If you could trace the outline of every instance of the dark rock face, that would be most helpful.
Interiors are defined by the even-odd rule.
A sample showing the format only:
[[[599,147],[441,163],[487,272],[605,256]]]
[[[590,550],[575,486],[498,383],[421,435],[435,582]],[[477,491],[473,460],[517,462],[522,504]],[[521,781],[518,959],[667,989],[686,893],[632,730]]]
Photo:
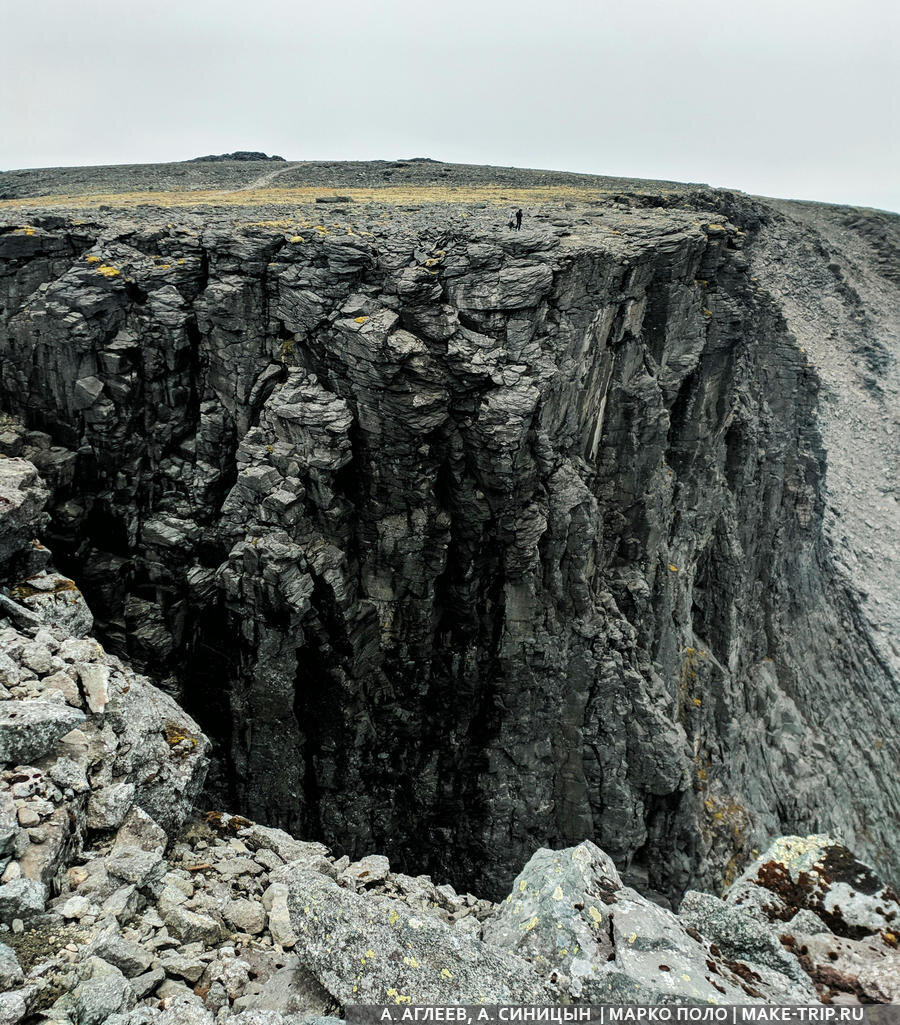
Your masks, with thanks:
[[[15,443],[69,449],[78,467],[55,486],[51,542],[62,569],[80,580],[104,638],[171,689],[220,744],[217,784],[237,811],[357,855],[374,849],[497,897],[538,844],[557,848],[589,837],[660,890],[721,884],[766,836],[814,827],[836,832],[880,866],[896,869],[898,687],[822,537],[824,454],[816,421],[818,379],[772,298],[750,274],[754,235],[690,210],[671,210],[641,219],[628,231],[523,231],[520,236],[397,225],[374,235],[211,225],[201,234],[148,222],[108,226],[59,224],[0,233],[0,390],[4,407],[31,429]],[[732,213],[749,230],[766,212],[747,202]]]

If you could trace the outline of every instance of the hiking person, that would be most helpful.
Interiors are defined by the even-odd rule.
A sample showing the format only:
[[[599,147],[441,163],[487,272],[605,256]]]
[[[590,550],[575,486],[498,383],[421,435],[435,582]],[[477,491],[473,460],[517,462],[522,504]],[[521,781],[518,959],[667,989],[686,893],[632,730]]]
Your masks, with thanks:
[[[522,221],[523,213],[522,208],[516,210],[515,216],[516,226],[516,230],[520,230]]]

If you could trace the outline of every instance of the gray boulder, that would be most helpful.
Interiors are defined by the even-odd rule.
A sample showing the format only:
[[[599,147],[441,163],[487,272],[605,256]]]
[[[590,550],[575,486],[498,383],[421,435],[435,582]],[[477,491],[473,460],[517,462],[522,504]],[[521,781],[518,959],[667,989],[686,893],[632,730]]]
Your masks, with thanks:
[[[227,921],[238,931],[254,935],[259,934],[265,927],[267,919],[266,909],[260,902],[242,898],[231,900],[224,906],[224,915]]]
[[[592,843],[586,842],[563,851],[538,850],[515,881],[511,893],[484,927],[484,940],[528,958],[572,999],[581,1002],[693,1003],[740,1002],[773,998],[791,1002],[810,999],[810,987],[762,966],[735,963],[687,928],[671,912],[652,903],[632,889],[624,887],[609,857]]]
[[[900,914],[900,901],[894,891],[879,878],[874,869],[862,862],[840,841],[823,834],[780,837],[736,879],[725,894],[725,902],[743,910],[765,922],[787,922],[803,911],[812,912],[836,935],[859,940],[867,936],[895,937]]]
[[[292,925],[298,938],[296,952],[324,987],[339,1003],[547,1003],[553,999],[553,990],[524,959],[454,930],[434,917],[415,915],[400,901],[377,895],[363,896],[339,887],[332,879],[288,866],[277,875],[288,887],[288,901]]]
[[[340,882],[344,885],[360,890],[384,881],[388,876],[390,869],[389,861],[384,855],[369,855],[347,866],[340,876]]]
[[[84,721],[85,717],[83,713],[66,705],[36,700],[32,701],[7,701],[0,703],[0,763],[28,764],[42,757],[49,752],[60,739]]]
[[[86,823],[89,828],[105,830],[120,826],[133,805],[135,797],[135,785],[127,780],[121,780],[108,786],[97,788],[92,792],[88,801]]]
[[[308,861],[316,865],[322,864],[329,850],[321,843],[297,840],[283,830],[252,823],[239,830],[239,836],[251,851],[267,850],[276,853],[283,862]],[[222,816],[223,823],[227,823],[232,816]]]
[[[207,945],[215,945],[224,937],[224,930],[219,922],[207,915],[176,906],[169,909],[163,914],[163,918],[170,931],[185,943],[201,942]]]
[[[511,893],[499,906],[497,913],[484,924],[483,935],[485,942],[505,948],[534,963],[538,971],[549,977],[554,972],[567,975],[570,995],[581,997],[583,982],[597,975],[614,952],[609,931],[610,922],[609,905],[623,884],[610,858],[589,840],[575,847],[560,851],[538,850],[514,882]]]
[[[256,996],[251,999],[249,1009],[276,1011],[283,1013],[302,1013],[306,1015],[324,1015],[336,1009],[334,998],[324,989],[308,968],[303,965],[298,957],[292,956],[284,967],[273,973]]]
[[[116,933],[112,933],[102,937],[93,948],[94,953],[99,957],[119,970],[129,979],[141,975],[149,970],[153,961],[153,954],[145,947]]]
[[[815,990],[796,957],[786,951],[773,930],[764,926],[752,916],[728,905],[717,897],[695,891],[687,891],[679,909],[678,918],[684,926],[693,928],[719,949],[724,956],[734,960],[768,967],[807,988],[810,1000],[816,1000]]]
[[[161,853],[165,848],[168,842],[168,836],[147,813],[139,807],[133,807],[115,835],[114,847],[122,846],[137,847],[145,851]]]
[[[46,906],[47,894],[47,888],[43,883],[26,877],[20,877],[0,886],[0,922],[9,923],[18,918],[25,920],[43,912]]]
[[[104,722],[114,731],[119,743],[116,770],[135,786],[134,804],[151,817],[160,828],[168,833],[179,828],[191,813],[206,776],[209,742],[196,723],[167,695],[154,686],[144,677],[129,672],[126,686],[105,708]],[[110,828],[124,824],[130,811],[125,800],[113,801],[109,811]]]
[[[75,637],[85,637],[92,631],[94,622],[93,616],[82,593],[72,580],[56,572],[45,570],[31,576],[13,589],[12,596],[23,606],[35,614],[44,623],[61,628]]]
[[[129,978],[138,1000],[142,1000],[155,991],[165,980],[166,976],[165,971],[161,968],[156,968],[137,976]]]
[[[110,876],[136,886],[142,890],[154,891],[160,888],[166,871],[166,865],[158,851],[146,851],[134,846],[124,845],[115,847],[105,861],[105,866]]]
[[[0,992],[8,991],[19,985],[25,980],[15,952],[8,946],[0,942]]]
[[[31,985],[7,992],[0,992],[0,1025],[16,1025],[26,1017],[38,994],[39,990],[37,986]]]
[[[68,993],[59,998],[52,1007],[53,1016],[66,1016],[79,1025],[100,1025],[115,1013],[129,1010],[135,1005],[136,999],[133,989],[121,971],[98,957],[92,955],[79,967],[81,981]]]
[[[763,966],[729,959],[698,935],[689,933],[671,913],[647,901],[634,892],[623,889],[611,913],[615,958],[585,992],[591,1002],[668,1003],[750,1003],[754,1002],[809,1003],[809,988]]]
[[[286,949],[292,948],[296,944],[297,938],[292,925],[288,899],[289,895],[288,887],[284,883],[274,882],[265,890],[262,898],[264,907],[267,912],[267,918],[269,930],[275,943]]]

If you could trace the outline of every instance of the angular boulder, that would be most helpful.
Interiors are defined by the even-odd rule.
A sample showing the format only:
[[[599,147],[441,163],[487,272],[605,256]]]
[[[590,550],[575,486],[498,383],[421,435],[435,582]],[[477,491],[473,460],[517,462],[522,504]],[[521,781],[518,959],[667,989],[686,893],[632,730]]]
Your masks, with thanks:
[[[524,959],[455,930],[434,917],[414,915],[404,902],[377,895],[364,896],[342,888],[326,876],[288,866],[278,873],[278,879],[287,885],[292,926],[298,938],[296,952],[328,992],[341,1003],[435,1003],[547,1003],[553,1001],[554,991]]]
[[[0,886],[0,923],[8,924],[17,918],[25,920],[42,913],[45,909],[47,897],[47,888],[42,882],[25,877],[20,877]]]
[[[0,992],[6,992],[21,984],[25,979],[15,951],[4,943],[0,942]]]
[[[136,1002],[133,988],[120,970],[97,956],[90,956],[79,968],[80,980],[70,992],[65,993],[57,1000],[52,1009],[55,1018],[68,1018],[79,1025],[102,1025],[111,1015],[132,1009]]]
[[[609,906],[623,885],[612,860],[592,842],[587,841],[564,851],[538,850],[514,882],[512,892],[500,905],[497,914],[486,922],[483,931],[484,941],[504,948],[532,961],[542,974],[561,973],[569,978],[569,992],[576,997],[581,996],[584,982],[596,976],[614,952],[609,932]]]
[[[787,977],[806,989],[811,1000],[816,1000],[816,994],[808,976],[795,956],[785,950],[774,930],[765,926],[753,917],[729,905],[715,896],[695,891],[687,891],[679,909],[678,918],[685,927],[694,929],[719,950],[723,956],[733,960],[767,967]]]
[[[72,580],[56,572],[43,570],[16,584],[10,595],[23,606],[39,617],[42,622],[58,627],[79,638],[87,636],[93,628],[93,616],[81,591]]]
[[[7,701],[0,703],[0,763],[28,764],[46,755],[60,739],[84,721],[85,717],[83,713],[66,705],[36,700],[32,701]]]
[[[778,839],[738,877],[725,894],[725,901],[767,922],[786,922],[802,911],[813,912],[835,935],[857,940],[878,935],[895,947],[900,931],[900,901],[896,892],[879,878],[873,868],[862,862],[840,841],[823,834],[804,836],[785,836]]]
[[[259,993],[251,998],[250,1005],[254,1010],[276,1011],[283,1014],[324,1015],[335,1009],[335,1001],[296,956],[291,956],[284,967],[273,973],[263,985]]]
[[[814,996],[808,981],[799,981],[769,967],[730,959],[667,910],[652,903],[633,890],[623,885],[610,858],[590,841],[560,851],[538,850],[514,883],[512,892],[483,930],[486,941],[528,958],[576,1002],[701,1003],[739,1003],[767,999],[804,1003]]]

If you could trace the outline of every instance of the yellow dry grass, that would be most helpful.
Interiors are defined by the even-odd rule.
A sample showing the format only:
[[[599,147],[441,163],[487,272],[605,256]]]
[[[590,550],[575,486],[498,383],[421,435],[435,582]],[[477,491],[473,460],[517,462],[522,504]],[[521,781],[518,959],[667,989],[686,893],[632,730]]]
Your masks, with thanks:
[[[0,208],[41,207],[96,207],[102,205],[125,208],[146,205],[165,208],[208,206],[238,207],[273,205],[312,205],[317,197],[347,196],[355,204],[379,203],[392,205],[437,204],[470,205],[480,203],[496,206],[533,206],[544,203],[601,200],[608,194],[604,189],[570,186],[550,186],[513,189],[499,186],[454,187],[450,186],[409,186],[371,188],[330,188],[309,186],[242,190],[189,190],[47,195],[1,200]]]

